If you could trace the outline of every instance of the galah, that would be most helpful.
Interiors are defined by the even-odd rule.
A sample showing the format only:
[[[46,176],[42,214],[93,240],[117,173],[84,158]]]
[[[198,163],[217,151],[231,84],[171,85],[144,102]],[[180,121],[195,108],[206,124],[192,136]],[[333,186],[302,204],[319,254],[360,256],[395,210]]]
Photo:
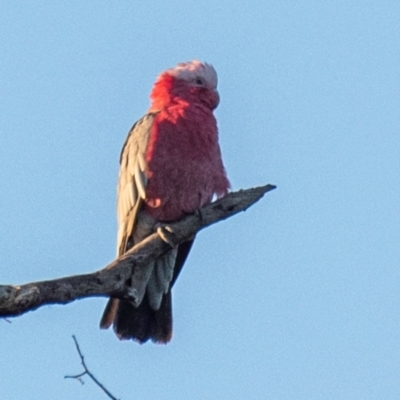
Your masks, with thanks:
[[[121,154],[117,199],[118,230],[117,253],[121,255],[155,231],[160,224],[177,220],[188,213],[192,213],[215,198],[220,198],[228,192],[229,184],[221,157],[216,120],[213,113],[219,102],[216,70],[209,64],[194,60],[166,70],[158,76],[151,93],[151,105],[148,111],[130,130]],[[172,336],[172,318],[171,289],[181,270],[192,245],[193,239],[174,248],[148,266],[149,279],[140,303],[137,307],[127,300],[110,298],[100,324],[101,328],[108,328],[112,324],[119,339],[133,339],[142,344],[150,339],[157,343],[168,343]]]

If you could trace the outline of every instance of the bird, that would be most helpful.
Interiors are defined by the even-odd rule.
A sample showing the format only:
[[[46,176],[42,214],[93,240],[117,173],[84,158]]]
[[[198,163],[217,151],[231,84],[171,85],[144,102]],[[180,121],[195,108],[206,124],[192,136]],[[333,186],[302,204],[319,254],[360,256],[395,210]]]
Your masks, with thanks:
[[[217,122],[213,112],[221,100],[217,89],[217,73],[211,64],[195,60],[178,64],[158,75],[150,94],[151,104],[146,114],[133,125],[122,148],[117,189],[117,218],[118,222],[117,257],[121,255],[153,233],[160,224],[178,220],[184,216],[195,212],[208,203],[227,194],[230,186],[222,159],[218,138]],[[173,248],[149,265],[151,273],[138,307],[126,299],[110,298],[100,321],[100,327],[106,329],[112,326],[119,339],[131,339],[141,344],[150,340],[155,343],[166,344],[172,339],[172,303],[171,290],[185,262],[193,243],[194,237]]]

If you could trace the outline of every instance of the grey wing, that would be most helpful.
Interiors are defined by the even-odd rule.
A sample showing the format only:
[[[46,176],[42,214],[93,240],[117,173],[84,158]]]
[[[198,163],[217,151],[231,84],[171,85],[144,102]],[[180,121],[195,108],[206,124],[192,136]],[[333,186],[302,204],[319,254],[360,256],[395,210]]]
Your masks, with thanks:
[[[117,216],[118,224],[117,247],[117,256],[124,254],[132,245],[131,241],[138,215],[142,202],[146,197],[146,193],[145,189],[147,183],[145,154],[149,137],[155,114],[149,113],[136,122],[129,133],[121,153],[120,162],[120,167],[117,194]]]

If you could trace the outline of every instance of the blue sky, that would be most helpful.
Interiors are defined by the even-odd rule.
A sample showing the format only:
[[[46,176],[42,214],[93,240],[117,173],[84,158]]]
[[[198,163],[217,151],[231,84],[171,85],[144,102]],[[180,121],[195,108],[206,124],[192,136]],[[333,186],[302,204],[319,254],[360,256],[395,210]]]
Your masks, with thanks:
[[[6,399],[97,399],[106,398],[89,379],[83,386],[62,376],[82,371],[71,335],[76,334],[91,371],[120,399],[305,399],[397,399],[400,392],[400,247],[400,41],[400,4],[393,1],[210,1],[161,0],[156,2],[122,1],[79,1],[3,2],[0,6],[0,118],[0,282],[15,284],[93,271],[106,265],[114,258],[116,237],[115,194],[119,153],[130,126],[148,109],[150,89],[157,74],[181,61],[197,58],[212,63],[218,71],[221,102],[217,112],[223,158],[234,190],[273,182],[279,188],[246,212],[201,232],[174,290],[174,339],[166,346],[118,341],[112,331],[99,331],[98,324],[106,299],[91,299],[64,306],[50,306],[0,324],[0,397]]]

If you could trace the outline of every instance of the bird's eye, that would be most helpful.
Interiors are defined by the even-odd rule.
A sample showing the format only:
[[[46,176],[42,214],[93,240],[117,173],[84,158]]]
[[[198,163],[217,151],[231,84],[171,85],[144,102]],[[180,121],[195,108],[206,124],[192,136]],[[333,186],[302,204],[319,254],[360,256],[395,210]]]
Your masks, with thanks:
[[[205,82],[204,79],[200,78],[202,77],[196,77],[194,81],[196,85],[201,86],[205,86]]]

